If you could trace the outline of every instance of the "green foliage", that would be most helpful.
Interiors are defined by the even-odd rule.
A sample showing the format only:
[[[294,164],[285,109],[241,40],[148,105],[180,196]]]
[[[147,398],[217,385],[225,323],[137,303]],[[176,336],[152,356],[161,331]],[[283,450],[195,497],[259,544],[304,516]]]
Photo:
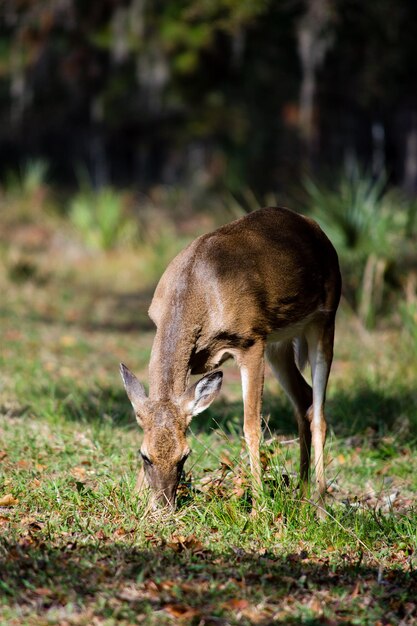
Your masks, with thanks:
[[[127,215],[126,198],[123,194],[110,187],[106,187],[96,191],[89,185],[84,184],[80,191],[71,199],[69,214],[71,222],[88,247],[95,250],[111,250],[121,245],[133,243],[137,236],[137,225],[133,218]]]
[[[355,305],[364,325],[372,328],[383,301],[384,283],[387,269],[396,262],[407,232],[407,225],[410,221],[410,207],[396,190],[387,190],[387,179],[385,175],[374,178],[356,166],[350,173],[341,175],[334,186],[320,185],[308,177],[305,181],[305,187],[309,195],[312,214],[319,222],[334,244],[340,255],[348,288],[355,292]]]
[[[417,355],[417,297],[411,301],[405,301],[401,303],[399,308],[402,321],[404,327],[411,351],[414,355]]]
[[[16,171],[9,171],[6,176],[3,186],[3,194],[6,206],[5,207],[6,211],[16,220],[22,219],[31,221],[38,218],[41,211],[44,211],[49,202],[50,189],[48,188],[47,179],[49,168],[48,163],[43,160],[30,160],[25,163]]]
[[[389,258],[395,255],[399,238],[403,237],[406,221],[406,215],[401,198],[395,192],[387,191],[387,179],[385,174],[375,178],[355,167],[351,173],[340,176],[334,187],[321,185],[309,178],[305,179],[305,188],[309,194],[314,215],[326,231],[339,251],[344,255],[353,255],[362,259],[367,258],[371,253]]]
[[[36,193],[45,185],[49,168],[47,162],[43,160],[28,160],[18,171],[10,172],[6,177],[5,189],[7,193],[18,198],[26,198],[31,197]]]

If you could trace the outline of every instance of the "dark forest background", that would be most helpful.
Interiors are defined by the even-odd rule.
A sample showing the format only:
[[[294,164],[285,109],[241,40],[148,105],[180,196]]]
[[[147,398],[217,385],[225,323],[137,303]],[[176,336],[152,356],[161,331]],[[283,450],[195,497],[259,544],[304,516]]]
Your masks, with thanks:
[[[171,0],[164,2],[156,0],[3,0],[0,6],[0,177],[29,160],[44,159],[48,164],[50,177],[60,185],[75,185],[79,166],[86,168],[94,185],[134,186],[145,190],[155,184],[186,184],[195,180],[210,188],[238,193],[244,186],[259,194],[283,190],[304,172],[324,175],[357,160],[375,175],[385,170],[391,182],[413,195],[417,194],[417,3],[413,0],[364,2],[355,0]]]

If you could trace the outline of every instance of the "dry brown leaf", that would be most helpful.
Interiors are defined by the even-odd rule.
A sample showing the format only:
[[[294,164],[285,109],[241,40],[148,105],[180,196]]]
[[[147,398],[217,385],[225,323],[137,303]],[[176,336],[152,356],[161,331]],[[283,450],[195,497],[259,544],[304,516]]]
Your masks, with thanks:
[[[28,522],[29,531],[31,532],[31,533],[40,531],[45,525],[45,523],[44,522],[34,519]]]
[[[252,625],[270,623],[268,619],[271,615],[272,611],[266,607],[262,610],[255,606],[250,606],[240,611],[241,615],[249,620]],[[268,620],[268,622],[265,621]]]
[[[166,580],[157,584],[159,592],[160,591],[171,591],[173,587],[177,586],[177,582],[176,582],[172,580]]]
[[[10,522],[10,519],[8,517],[1,515],[0,516],[0,525],[3,525]]]
[[[71,347],[75,345],[76,344],[76,340],[73,336],[69,335],[64,335],[60,337],[60,342],[61,346],[66,347]]]
[[[322,614],[323,611],[321,601],[317,598],[313,597],[308,604],[309,608],[317,614]]]
[[[120,599],[129,602],[136,602],[142,600],[147,597],[144,591],[132,586],[128,585],[121,589],[117,596]]]
[[[86,471],[85,467],[75,467],[71,469],[71,475],[79,481],[82,482],[86,480]]]
[[[177,536],[175,535],[171,537],[171,541],[167,542],[167,546],[173,550],[178,553],[183,551],[188,550],[194,553],[202,552],[204,550],[204,546],[200,540],[193,534],[186,537],[181,535]]]
[[[53,594],[52,590],[48,588],[40,587],[33,590],[34,593],[39,596],[49,596]]]
[[[0,450],[0,460],[2,460],[6,458],[7,456],[7,452],[4,450]]]
[[[181,619],[189,619],[199,614],[198,610],[184,605],[176,604],[169,604],[164,606],[164,610],[173,617]]]
[[[107,537],[105,533],[100,529],[96,534],[95,532],[95,537],[100,540],[104,540],[108,538]]]
[[[353,590],[350,597],[353,598],[354,598],[361,594],[361,585],[359,581],[357,581]]]
[[[226,467],[227,468],[233,468],[233,462],[230,458],[228,454],[225,452],[223,452],[220,456],[220,464]]]
[[[24,526],[27,525],[31,524],[35,522],[36,522],[36,518],[32,516],[22,516],[24,517],[20,518],[20,524]]]
[[[270,455],[266,452],[262,450],[260,453],[260,460],[263,471],[265,471],[267,470],[270,458]]]
[[[18,460],[16,464],[18,468],[22,469],[26,469],[30,468],[31,464],[31,462],[25,459]]]
[[[3,507],[8,507],[15,506],[20,501],[13,496],[13,495],[9,493],[0,498],[0,506]]]
[[[241,611],[248,608],[249,607],[249,603],[247,600],[239,598],[233,598],[223,603],[223,607],[230,610],[237,611]]]

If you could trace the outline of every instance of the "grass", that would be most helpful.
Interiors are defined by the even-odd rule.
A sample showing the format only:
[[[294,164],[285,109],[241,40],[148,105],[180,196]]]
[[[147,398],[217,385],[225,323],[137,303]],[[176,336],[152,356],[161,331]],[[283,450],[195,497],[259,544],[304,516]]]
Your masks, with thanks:
[[[0,625],[34,625],[197,624],[201,625],[256,624],[414,624],[417,618],[417,508],[417,403],[414,386],[416,362],[410,359],[407,342],[398,329],[387,327],[369,333],[358,327],[356,319],[344,307],[339,313],[335,360],[328,399],[329,432],[326,459],[329,488],[329,515],[323,523],[315,518],[314,493],[300,502],[297,491],[297,444],[291,411],[276,382],[268,374],[264,405],[265,427],[262,455],[265,479],[259,515],[251,518],[246,451],[242,443],[242,411],[237,370],[227,365],[223,398],[191,424],[190,440],[192,451],[176,514],[154,516],[133,492],[141,436],[118,376],[118,362],[124,361],[145,380],[153,333],[145,312],[152,290],[144,270],[116,257],[87,258],[70,267],[50,261],[18,282],[8,270],[5,248],[0,283],[3,297],[0,307],[1,382],[0,395],[0,500],[8,496],[0,510]]]

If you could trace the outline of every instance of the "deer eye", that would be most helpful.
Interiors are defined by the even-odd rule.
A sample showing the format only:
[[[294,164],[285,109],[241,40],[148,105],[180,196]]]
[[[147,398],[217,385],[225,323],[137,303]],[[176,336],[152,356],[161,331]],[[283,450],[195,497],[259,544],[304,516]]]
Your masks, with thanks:
[[[140,450],[140,454],[145,465],[151,466],[152,464],[151,460],[141,451]]]

